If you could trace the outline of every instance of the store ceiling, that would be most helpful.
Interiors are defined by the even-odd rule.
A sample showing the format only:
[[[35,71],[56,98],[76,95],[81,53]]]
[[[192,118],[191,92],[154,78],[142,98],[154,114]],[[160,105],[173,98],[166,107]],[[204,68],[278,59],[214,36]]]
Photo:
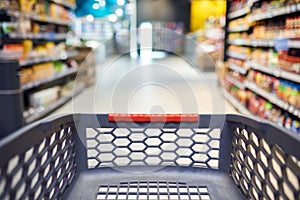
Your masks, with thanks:
[[[117,3],[120,0],[76,0],[77,9],[75,11],[76,16],[78,17],[82,17],[90,14],[94,16],[95,17],[104,17],[115,12],[116,9],[120,7]],[[127,2],[125,0],[123,1]]]

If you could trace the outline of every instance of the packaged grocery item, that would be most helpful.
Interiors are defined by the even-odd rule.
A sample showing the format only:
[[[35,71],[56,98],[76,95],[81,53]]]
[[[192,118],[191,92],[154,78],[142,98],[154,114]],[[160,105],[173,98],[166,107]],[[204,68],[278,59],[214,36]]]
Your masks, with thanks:
[[[300,121],[296,119],[295,118],[292,122],[291,130],[296,133],[300,134]]]
[[[33,6],[36,2],[36,0],[19,0],[20,11],[25,13],[29,13],[33,11]]]
[[[3,2],[5,3],[2,5],[6,6],[8,7],[4,7],[5,9],[9,8],[7,9],[16,10],[20,10],[20,8],[18,0],[8,0],[8,1],[7,0],[3,1],[1,1],[1,5],[2,3]]]
[[[23,57],[25,60],[28,56],[28,55],[32,50],[33,46],[33,42],[30,40],[24,40],[23,43]]]
[[[42,107],[46,107],[57,100],[60,96],[59,95],[60,87],[58,86],[50,88],[38,92],[32,93],[34,94],[29,95],[29,103],[31,107],[36,108]]]
[[[33,78],[32,80],[34,72],[32,69],[33,68],[22,68],[21,70],[20,83],[23,84],[33,81]]]
[[[277,66],[278,62],[278,53],[273,49],[269,49],[268,53],[267,66],[273,67],[275,68]]]
[[[16,22],[2,22],[1,24],[2,28],[1,26],[2,32],[3,34],[7,34],[11,33],[16,32],[18,27],[18,23]]]
[[[0,3],[0,9],[4,9],[9,8],[10,3],[9,0],[2,0]]]
[[[52,62],[47,62],[49,63],[44,63],[32,66],[33,71],[34,69],[34,74],[33,79],[36,80],[40,80],[53,76],[55,72],[54,66]]]
[[[284,127],[290,130],[291,130],[292,126],[292,120],[290,116],[287,116],[285,120]]]

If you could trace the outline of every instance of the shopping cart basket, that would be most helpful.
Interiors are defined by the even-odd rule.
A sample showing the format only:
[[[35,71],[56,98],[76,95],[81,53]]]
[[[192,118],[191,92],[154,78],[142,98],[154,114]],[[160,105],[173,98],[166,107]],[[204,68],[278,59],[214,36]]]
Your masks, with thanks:
[[[132,200],[140,199],[149,200],[173,200],[177,199],[188,200],[211,199],[215,200],[230,199],[300,199],[299,183],[300,177],[299,161],[300,157],[300,139],[286,130],[274,126],[267,122],[259,122],[254,119],[236,115],[107,115],[77,114],[45,119],[28,126],[14,133],[0,142],[0,199],[91,199],[104,200],[121,199]]]

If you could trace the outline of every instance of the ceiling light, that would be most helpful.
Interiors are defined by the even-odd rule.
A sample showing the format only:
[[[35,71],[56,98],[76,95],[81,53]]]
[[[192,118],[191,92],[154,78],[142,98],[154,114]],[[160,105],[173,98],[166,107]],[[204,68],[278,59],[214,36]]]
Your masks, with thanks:
[[[125,4],[125,0],[117,0],[117,4],[120,6],[126,5]]]
[[[121,8],[117,8],[119,9],[116,9],[115,14],[116,12],[116,15],[120,17],[123,16],[123,10]]]
[[[94,18],[93,15],[89,14],[89,16],[88,14],[86,18],[88,22],[93,22]]]
[[[117,17],[115,14],[110,14],[108,17],[109,21],[112,22],[116,22],[118,18]]]
[[[101,7],[105,7],[106,5],[106,1],[104,0],[99,0],[99,3]]]
[[[99,3],[95,3],[92,5],[93,9],[98,10],[100,7]]]

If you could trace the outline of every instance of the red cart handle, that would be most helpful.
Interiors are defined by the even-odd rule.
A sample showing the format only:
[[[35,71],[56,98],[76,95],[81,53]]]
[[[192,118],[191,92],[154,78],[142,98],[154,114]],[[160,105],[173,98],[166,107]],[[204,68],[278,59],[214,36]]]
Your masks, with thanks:
[[[200,117],[196,114],[108,114],[108,120],[111,122],[198,122],[199,118]]]

